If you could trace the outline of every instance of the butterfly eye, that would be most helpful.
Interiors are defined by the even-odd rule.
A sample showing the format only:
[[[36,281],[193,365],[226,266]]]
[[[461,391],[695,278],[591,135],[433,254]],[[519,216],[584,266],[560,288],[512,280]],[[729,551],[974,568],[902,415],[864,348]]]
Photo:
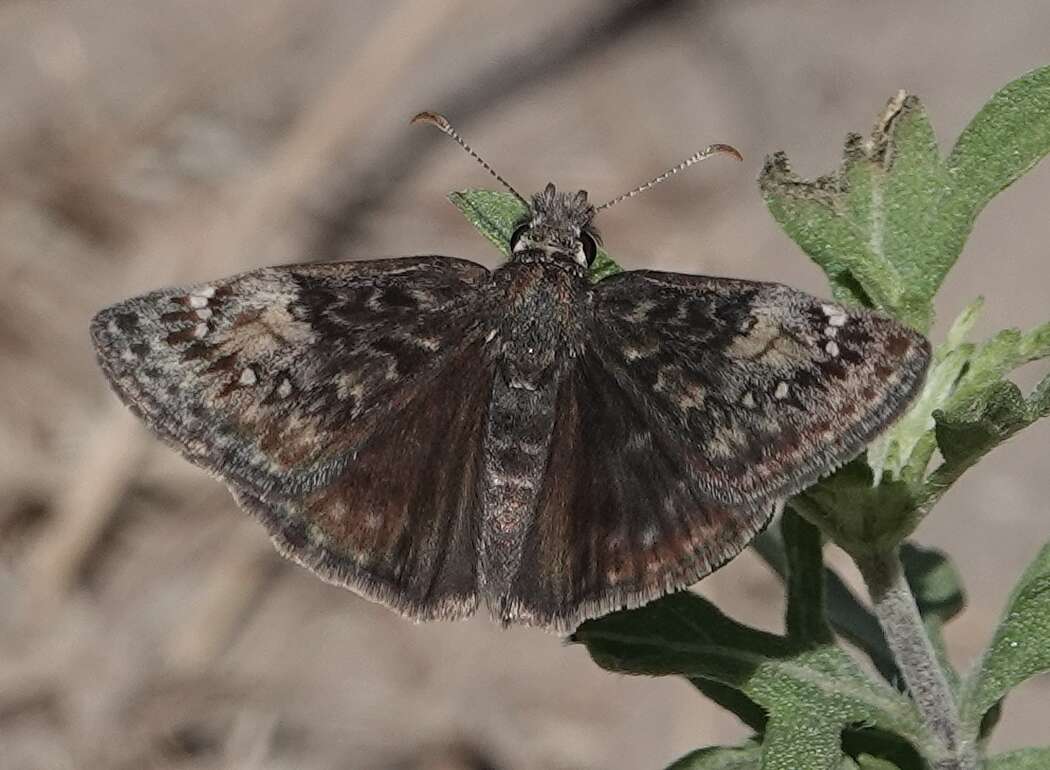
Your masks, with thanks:
[[[530,223],[524,223],[515,228],[510,239],[510,250],[513,254],[516,245],[519,240],[530,227]]]
[[[588,267],[594,262],[597,254],[597,244],[595,238],[589,233],[585,231],[580,234],[581,245],[582,244]]]

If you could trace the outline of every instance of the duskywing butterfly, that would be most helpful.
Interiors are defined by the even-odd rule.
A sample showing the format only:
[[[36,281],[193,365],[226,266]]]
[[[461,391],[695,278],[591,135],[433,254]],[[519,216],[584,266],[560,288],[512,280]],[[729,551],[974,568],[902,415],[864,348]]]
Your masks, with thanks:
[[[528,202],[479,158],[440,115],[417,115],[452,136],[528,207],[510,240],[511,259],[493,272],[463,259],[435,256],[265,268],[203,285],[157,291],[107,308],[94,318],[91,329],[101,366],[118,394],[159,436],[228,484],[239,503],[267,527],[279,551],[329,581],[345,586],[417,620],[468,617],[482,601],[495,620],[564,630],[614,609],[636,606],[697,581],[732,558],[765,526],[782,501],[854,456],[905,409],[921,385],[930,354],[924,337],[883,316],[828,302],[777,284],[640,270],[590,282],[587,271],[597,252],[596,212],[715,152],[737,152],[717,144],[635,190],[595,209],[584,192],[560,193],[550,184]]]

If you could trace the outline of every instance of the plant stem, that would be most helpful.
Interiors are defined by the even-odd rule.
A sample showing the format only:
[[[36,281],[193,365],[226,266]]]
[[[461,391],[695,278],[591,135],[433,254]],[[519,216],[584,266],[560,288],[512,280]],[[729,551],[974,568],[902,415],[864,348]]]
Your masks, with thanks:
[[[958,708],[944,672],[940,666],[904,573],[898,549],[889,552],[856,557],[856,561],[869,590],[875,612],[897,664],[917,708],[930,731],[942,743],[943,757],[934,763],[937,770],[977,770],[976,746],[963,738]]]

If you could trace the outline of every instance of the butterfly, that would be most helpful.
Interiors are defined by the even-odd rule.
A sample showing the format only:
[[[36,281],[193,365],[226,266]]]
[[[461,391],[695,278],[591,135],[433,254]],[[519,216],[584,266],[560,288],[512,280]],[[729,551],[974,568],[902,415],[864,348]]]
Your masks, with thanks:
[[[475,154],[441,116],[425,112],[416,118],[433,123],[455,139],[526,205],[527,214],[512,231],[509,260],[493,271],[467,260],[436,256],[270,267],[203,284],[157,291],[103,309],[90,330],[102,369],[120,398],[160,437],[227,483],[240,505],[264,524],[280,552],[319,575],[417,620],[463,618],[483,606],[496,621],[570,630],[587,618],[639,605],[698,581],[740,552],[789,497],[852,458],[902,413],[922,385],[931,352],[925,337],[878,313],[829,302],[775,283],[639,270],[590,281],[587,273],[599,250],[595,214],[712,153],[736,151],[716,144],[653,181],[596,208],[585,192],[561,193],[551,184],[527,201]]]

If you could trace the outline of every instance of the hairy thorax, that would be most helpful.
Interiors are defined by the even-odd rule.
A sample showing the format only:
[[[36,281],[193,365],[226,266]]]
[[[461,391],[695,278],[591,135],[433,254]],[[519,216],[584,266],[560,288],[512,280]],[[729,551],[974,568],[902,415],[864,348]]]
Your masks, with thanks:
[[[501,372],[507,384],[514,388],[534,390],[556,379],[565,362],[578,354],[584,335],[585,316],[590,311],[587,279],[574,266],[556,258],[531,261],[512,261],[496,271],[495,279],[505,300],[499,332],[501,344]]]

